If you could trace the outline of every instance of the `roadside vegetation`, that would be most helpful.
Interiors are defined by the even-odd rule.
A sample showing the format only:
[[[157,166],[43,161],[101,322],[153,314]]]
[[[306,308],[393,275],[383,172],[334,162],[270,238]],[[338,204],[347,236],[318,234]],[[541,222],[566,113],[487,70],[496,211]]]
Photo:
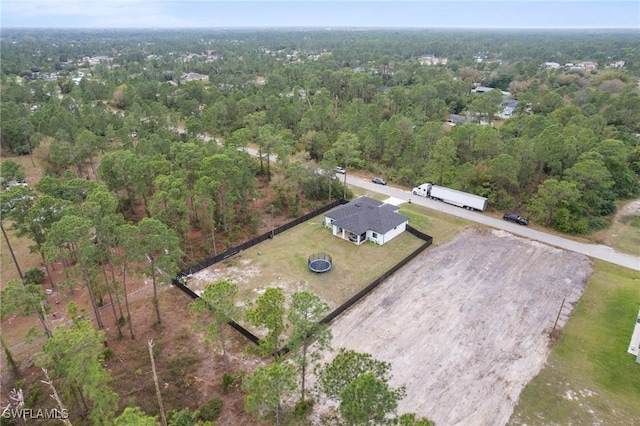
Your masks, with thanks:
[[[618,251],[634,255],[638,254],[638,247],[640,247],[640,199],[623,205],[616,214],[610,228],[594,234],[596,241],[611,247]]]

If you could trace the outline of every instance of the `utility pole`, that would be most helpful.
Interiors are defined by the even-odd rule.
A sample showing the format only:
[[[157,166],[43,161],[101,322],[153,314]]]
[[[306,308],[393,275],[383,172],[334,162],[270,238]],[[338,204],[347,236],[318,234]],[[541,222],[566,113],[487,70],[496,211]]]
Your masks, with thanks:
[[[347,183],[347,177],[346,166],[345,168],[344,178],[343,191],[343,199],[346,199]]]
[[[156,392],[159,406],[160,415],[162,426],[167,426],[167,420],[165,414],[163,403],[160,391],[160,388],[156,371],[154,358],[153,353],[153,339],[148,340],[148,348],[152,366],[152,370]]]
[[[562,303],[560,308],[556,319],[554,323],[553,328],[551,332],[551,334],[552,336],[555,330],[560,316],[566,299],[566,295],[563,299]]]
[[[16,258],[5,230],[1,222],[0,223],[0,228],[4,237],[8,247],[13,260],[17,269],[20,279],[23,280],[23,275]]]

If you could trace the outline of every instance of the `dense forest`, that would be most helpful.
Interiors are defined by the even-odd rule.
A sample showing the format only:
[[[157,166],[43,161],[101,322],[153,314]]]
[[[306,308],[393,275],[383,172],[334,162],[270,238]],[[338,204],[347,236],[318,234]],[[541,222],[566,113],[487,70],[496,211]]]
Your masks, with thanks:
[[[486,196],[494,209],[520,209],[539,222],[565,232],[581,233],[607,226],[606,216],[615,211],[615,200],[635,194],[639,167],[640,99],[638,95],[639,54],[633,32],[570,32],[322,31],[102,31],[71,32],[53,31],[6,31],[3,36],[2,63],[2,146],[5,152],[27,153],[45,140],[47,172],[52,176],[62,176],[67,169],[84,178],[95,157],[104,157],[99,173],[102,183],[119,194],[120,210],[142,198],[148,212],[152,198],[162,191],[160,186],[185,185],[184,200],[193,220],[199,215],[195,208],[196,166],[205,158],[225,148],[257,144],[265,153],[304,153],[308,159],[370,170],[406,186],[431,181]],[[150,161],[144,180],[130,180],[136,171],[113,170],[112,159],[136,158],[135,167]],[[256,173],[244,167],[239,172],[249,174],[238,199],[224,203],[244,205]],[[443,125],[451,114],[465,117],[469,123],[448,128]],[[285,185],[309,187],[296,172],[291,170]],[[216,216],[225,230],[229,229],[229,217],[218,202]],[[221,148],[197,138],[206,133],[225,142]],[[514,106],[507,117],[500,114],[509,100]],[[187,130],[182,138],[173,131],[180,125]],[[283,188],[281,203],[292,203]],[[184,169],[185,175],[176,180],[176,169]],[[496,90],[476,93],[478,86]],[[247,220],[239,211],[236,220]]]
[[[637,31],[522,31],[364,30],[358,31],[282,30],[264,31],[221,30],[123,31],[3,30],[1,53],[1,139],[3,155],[30,155],[42,162],[46,175],[33,189],[19,184],[25,178],[19,166],[8,157],[2,161],[2,220],[31,240],[44,265],[63,261],[90,290],[103,274],[105,286],[90,296],[101,329],[98,304],[119,291],[108,286],[107,270],[120,270],[122,288],[131,265],[148,262],[148,269],[130,273],[151,275],[156,286],[155,268],[170,272],[194,261],[190,232],[198,229],[206,238],[206,254],[218,253],[239,237],[257,233],[261,214],[255,209],[260,187],[268,186],[272,197],[267,203],[284,216],[296,217],[304,210],[343,196],[343,187],[332,172],[336,166],[370,172],[406,187],[431,182],[488,197],[491,209],[518,211],[537,223],[567,233],[582,234],[607,227],[618,201],[638,195],[640,168],[640,54]],[[55,364],[58,340],[50,340],[50,364]],[[255,147],[260,155],[256,159],[240,148]],[[78,323],[76,334],[91,334]],[[162,315],[155,305],[158,324]],[[112,395],[97,396],[108,402]]]

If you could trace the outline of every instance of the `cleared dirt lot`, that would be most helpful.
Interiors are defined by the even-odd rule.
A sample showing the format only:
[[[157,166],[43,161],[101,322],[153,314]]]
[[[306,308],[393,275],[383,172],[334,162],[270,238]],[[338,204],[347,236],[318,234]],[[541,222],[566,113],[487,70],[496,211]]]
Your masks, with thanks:
[[[566,297],[558,325],[563,326],[581,295],[591,271],[590,261],[586,256],[558,249],[514,236],[506,232],[483,229],[469,229],[447,244],[429,249],[384,283],[371,294],[332,323],[333,348],[345,347],[370,354],[393,365],[393,386],[406,385],[407,397],[400,403],[399,412],[413,412],[430,418],[440,425],[503,425],[508,421],[522,389],[541,369],[550,351],[548,334]]]

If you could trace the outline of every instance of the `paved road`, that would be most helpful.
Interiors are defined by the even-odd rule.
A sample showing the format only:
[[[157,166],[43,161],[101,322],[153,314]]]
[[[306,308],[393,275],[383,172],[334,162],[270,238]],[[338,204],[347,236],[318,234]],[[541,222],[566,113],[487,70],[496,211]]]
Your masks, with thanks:
[[[470,211],[441,202],[413,195],[409,191],[388,186],[378,185],[366,180],[347,174],[347,184],[352,185],[407,201],[435,210],[456,216],[498,229],[502,229],[512,233],[550,245],[564,249],[584,254],[588,256],[632,269],[640,271],[640,257],[630,255],[617,252],[608,246],[583,243],[579,242],[524,226],[494,218],[482,213]],[[344,177],[338,174],[338,178],[342,181]]]
[[[640,271],[640,257],[630,255],[617,252],[608,246],[582,243],[534,229],[491,217],[485,214],[471,211],[441,202],[413,195],[408,190],[374,184],[369,180],[347,175],[347,184],[352,185],[407,201],[411,198],[411,202],[428,208],[456,216],[488,226],[506,231],[553,246],[579,253],[625,267]],[[244,148],[250,155],[257,156],[258,152],[251,148]],[[172,130],[183,133],[185,129],[172,127]],[[201,135],[200,139],[207,140],[212,139],[208,136]],[[338,179],[342,182],[345,175],[337,174]],[[270,159],[275,162],[277,157],[271,154]],[[217,138],[217,143],[222,143]]]

